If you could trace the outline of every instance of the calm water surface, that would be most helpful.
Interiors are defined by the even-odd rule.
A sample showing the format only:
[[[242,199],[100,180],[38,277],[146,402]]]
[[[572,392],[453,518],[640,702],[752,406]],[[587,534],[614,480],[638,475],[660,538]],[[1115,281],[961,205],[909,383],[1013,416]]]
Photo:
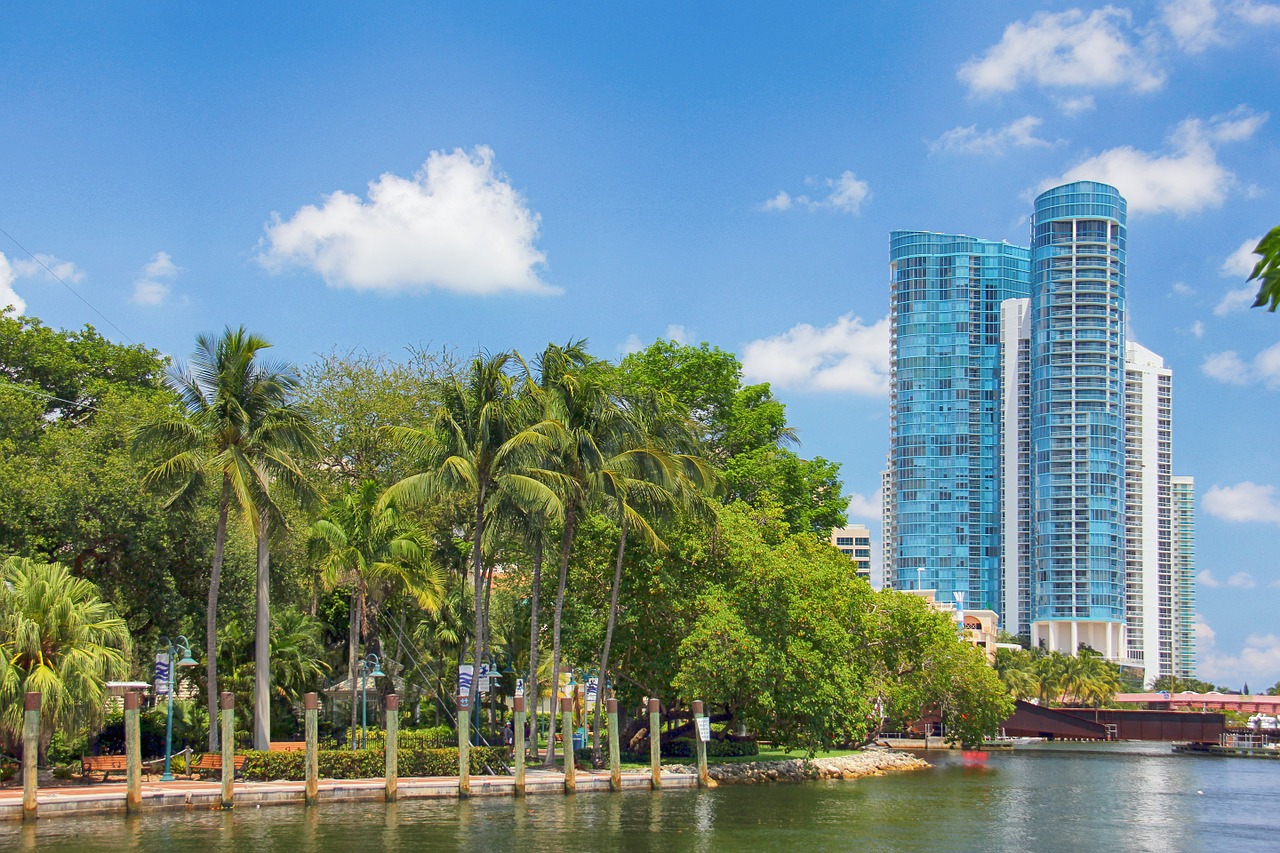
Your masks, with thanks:
[[[0,850],[151,851],[451,851],[773,851],[794,850],[993,851],[1280,851],[1280,761],[1173,756],[1169,744],[1070,745],[1049,745],[975,757],[952,753],[925,753],[932,770],[850,782],[725,787],[707,792],[540,795],[521,800],[487,797],[466,802],[413,800],[393,805],[341,803],[309,810],[290,806],[236,811],[157,814],[141,817],[51,818],[30,827],[0,825]]]

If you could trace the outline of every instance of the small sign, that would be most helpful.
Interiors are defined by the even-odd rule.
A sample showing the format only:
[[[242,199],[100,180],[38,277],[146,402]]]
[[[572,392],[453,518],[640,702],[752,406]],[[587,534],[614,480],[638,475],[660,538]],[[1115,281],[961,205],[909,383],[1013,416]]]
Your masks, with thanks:
[[[524,684],[524,680],[521,678],[516,678],[515,691],[514,697],[521,698],[525,697]]]
[[[710,718],[706,716],[696,718],[698,732],[700,740],[704,742],[709,742],[711,738]]]
[[[459,687],[458,691],[460,695],[469,696],[471,686],[473,671],[473,666],[464,664],[458,667],[458,683]]]
[[[470,709],[470,696],[466,693],[459,694],[458,705],[460,709],[465,710]]]
[[[585,705],[588,710],[593,709],[597,701],[598,693],[598,677],[592,677],[587,680],[585,696]]]

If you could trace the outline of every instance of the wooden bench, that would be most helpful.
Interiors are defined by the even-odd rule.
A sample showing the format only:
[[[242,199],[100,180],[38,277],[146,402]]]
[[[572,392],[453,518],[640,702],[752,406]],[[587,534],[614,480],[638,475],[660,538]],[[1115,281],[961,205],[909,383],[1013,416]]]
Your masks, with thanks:
[[[103,782],[107,781],[108,774],[112,772],[127,772],[127,757],[123,755],[106,755],[102,756],[81,756],[82,774],[86,777],[92,772],[101,772],[103,776]]]
[[[284,752],[305,751],[306,745],[305,741],[273,741],[269,743],[269,751],[276,752]]]
[[[222,770],[222,757],[220,753],[203,753],[190,768],[192,772],[213,772]],[[248,756],[238,754],[233,756],[233,771],[237,773],[242,771]]]

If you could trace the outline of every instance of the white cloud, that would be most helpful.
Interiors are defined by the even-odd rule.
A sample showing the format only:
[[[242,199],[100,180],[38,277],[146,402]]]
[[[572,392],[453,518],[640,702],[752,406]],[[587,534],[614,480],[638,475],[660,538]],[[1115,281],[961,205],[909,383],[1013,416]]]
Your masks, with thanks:
[[[1061,98],[1056,100],[1059,111],[1068,116],[1075,116],[1085,112],[1094,110],[1096,107],[1095,99],[1091,94],[1071,97]]]
[[[1244,286],[1227,291],[1213,309],[1213,313],[1217,316],[1225,316],[1233,312],[1245,310],[1252,306],[1256,299],[1257,287],[1253,285],[1244,285]]]
[[[23,314],[26,310],[26,303],[14,290],[12,286],[17,276],[5,254],[0,253],[0,311],[6,306],[13,306],[16,314]]]
[[[873,396],[885,396],[888,392],[889,354],[889,321],[887,316],[869,327],[853,315],[845,315],[824,329],[802,323],[781,334],[747,343],[742,350],[743,373],[749,380],[769,382],[779,387],[821,391],[851,392]]]
[[[852,519],[859,519],[880,520],[882,512],[881,499],[879,490],[869,495],[853,494],[849,495],[848,516]]]
[[[679,345],[687,345],[692,342],[693,336],[685,326],[676,324],[670,324],[666,330],[665,337]]]
[[[1109,149],[1074,166],[1060,177],[1043,182],[1041,190],[1074,180],[1093,180],[1115,185],[1126,198],[1131,214],[1171,213],[1185,215],[1222,206],[1230,189],[1236,185],[1236,176],[1217,160],[1217,145],[1248,138],[1267,120],[1268,114],[1255,112],[1242,105],[1231,112],[1204,120],[1193,118],[1182,121],[1169,137],[1171,151],[1161,154],[1141,151],[1129,146]]]
[[[1250,573],[1241,571],[1233,574],[1224,580],[1219,580],[1210,570],[1206,569],[1199,572],[1196,577],[1198,585],[1208,588],[1224,588],[1222,587],[1245,589],[1253,589],[1258,585]]]
[[[1194,288],[1184,282],[1179,281],[1172,284],[1172,290],[1174,294],[1181,297],[1185,297],[1193,295],[1195,293]]]
[[[839,177],[820,180],[806,178],[806,184],[822,188],[827,192],[818,198],[807,194],[794,195],[781,190],[773,197],[760,205],[760,209],[768,212],[789,210],[798,208],[812,211],[826,209],[845,213],[858,214],[862,205],[871,195],[869,184],[857,178],[852,171],[846,170]]]
[[[1209,355],[1201,367],[1203,374],[1225,384],[1241,385],[1260,384],[1271,390],[1280,388],[1280,342],[1263,350],[1253,357],[1252,361],[1245,361],[1234,350]]]
[[[1260,3],[1249,0],[1241,0],[1230,5],[1231,12],[1247,23],[1260,26],[1280,26],[1280,5],[1272,3]]]
[[[388,293],[425,291],[435,288],[478,296],[512,291],[546,295],[561,292],[538,278],[546,256],[535,246],[540,219],[495,166],[493,150],[484,145],[472,150],[432,151],[422,169],[409,179],[386,173],[369,183],[368,200],[338,190],[326,197],[320,206],[306,205],[286,220],[276,215],[267,226],[259,261],[270,271],[296,266],[317,271],[330,286]]]
[[[1038,117],[1027,115],[998,128],[978,132],[976,125],[954,128],[945,132],[937,139],[930,143],[930,150],[934,152],[941,151],[995,155],[1002,154],[1010,148],[1025,147],[1050,147],[1051,143],[1035,136],[1035,130],[1043,121]]]
[[[1196,614],[1195,620],[1198,662],[1197,671],[1199,676],[1216,683],[1234,687],[1252,680],[1255,685],[1273,683],[1280,674],[1280,636],[1273,634],[1249,634],[1239,652],[1233,653],[1218,649],[1216,632],[1203,618],[1202,614]]]
[[[1219,11],[1215,0],[1171,0],[1161,6],[1161,18],[1179,47],[1189,53],[1199,53],[1210,47],[1226,43],[1226,39],[1218,27]]]
[[[1254,252],[1254,250],[1262,238],[1262,234],[1245,240],[1232,254],[1225,259],[1221,267],[1221,275],[1239,278],[1246,278],[1251,275],[1258,259]]]
[[[623,343],[618,346],[618,351],[624,356],[643,351],[646,345],[642,342],[637,334],[631,333]]]
[[[1141,92],[1159,89],[1164,81],[1164,74],[1132,31],[1132,18],[1126,10],[1109,6],[1087,13],[1078,8],[1056,13],[1039,12],[1026,21],[1011,22],[1005,29],[1001,40],[980,58],[972,59],[960,67],[956,75],[975,95],[1014,91],[1025,82],[1045,88],[1083,88],[1128,87]]]
[[[136,304],[151,306],[157,306],[166,302],[171,290],[169,283],[181,271],[167,252],[159,251],[143,268],[143,278],[135,281],[134,290],[131,301]]]
[[[1214,517],[1233,522],[1258,522],[1280,525],[1280,502],[1277,498],[1275,486],[1255,484],[1247,481],[1233,486],[1214,486],[1204,495],[1201,504],[1205,512]]]
[[[1197,320],[1192,323],[1189,331],[1194,338],[1203,338],[1205,331],[1205,327],[1203,321]]]
[[[52,255],[37,253],[33,259],[21,259],[12,261],[12,268],[18,278],[33,278],[40,277],[50,280],[60,279],[68,283],[80,283],[85,277],[85,273],[72,262],[62,260]]]

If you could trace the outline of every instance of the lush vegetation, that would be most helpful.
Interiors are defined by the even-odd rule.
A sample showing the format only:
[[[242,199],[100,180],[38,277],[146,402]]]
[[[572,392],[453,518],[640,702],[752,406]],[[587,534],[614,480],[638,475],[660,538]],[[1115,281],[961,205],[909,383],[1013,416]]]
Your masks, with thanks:
[[[756,735],[780,747],[813,750],[860,744],[926,714],[941,716],[956,739],[971,742],[994,730],[1010,709],[1006,691],[978,651],[958,640],[953,620],[911,595],[873,592],[825,538],[846,516],[838,465],[800,455],[783,407],[766,385],[747,385],[732,353],[661,341],[616,363],[595,358],[582,341],[549,346],[530,361],[513,352],[460,357],[414,351],[401,361],[366,353],[332,353],[301,369],[268,360],[269,342],[241,328],[199,337],[190,363],[171,365],[154,350],[111,343],[91,329],[63,333],[6,312],[0,318],[0,555],[8,555],[0,598],[0,737],[7,752],[16,749],[23,689],[47,692],[46,741],[64,758],[112,736],[102,686],[110,678],[151,679],[155,652],[177,635],[190,638],[202,666],[180,671],[179,742],[214,747],[219,733],[210,723],[218,691],[235,694],[237,747],[298,736],[302,694],[322,691],[324,737],[349,747],[367,694],[372,748],[329,759],[339,775],[375,769],[383,693],[401,694],[403,745],[412,767],[435,768],[453,720],[460,664],[491,663],[503,688],[484,699],[481,727],[495,733],[519,677],[531,699],[599,675],[621,704],[625,747],[642,753],[648,736],[644,699],[660,700],[668,752],[690,738],[689,702],[702,698],[722,734],[715,750],[746,751]],[[297,758],[254,753],[253,765],[269,776]]]
[[[999,648],[996,658],[996,670],[1013,697],[1046,705],[1084,706],[1096,708],[1112,704],[1116,694],[1124,685],[1120,667],[1104,659],[1099,653],[1082,644],[1077,655],[1071,656],[1056,652],[1047,653],[1038,649],[1016,651]]]

